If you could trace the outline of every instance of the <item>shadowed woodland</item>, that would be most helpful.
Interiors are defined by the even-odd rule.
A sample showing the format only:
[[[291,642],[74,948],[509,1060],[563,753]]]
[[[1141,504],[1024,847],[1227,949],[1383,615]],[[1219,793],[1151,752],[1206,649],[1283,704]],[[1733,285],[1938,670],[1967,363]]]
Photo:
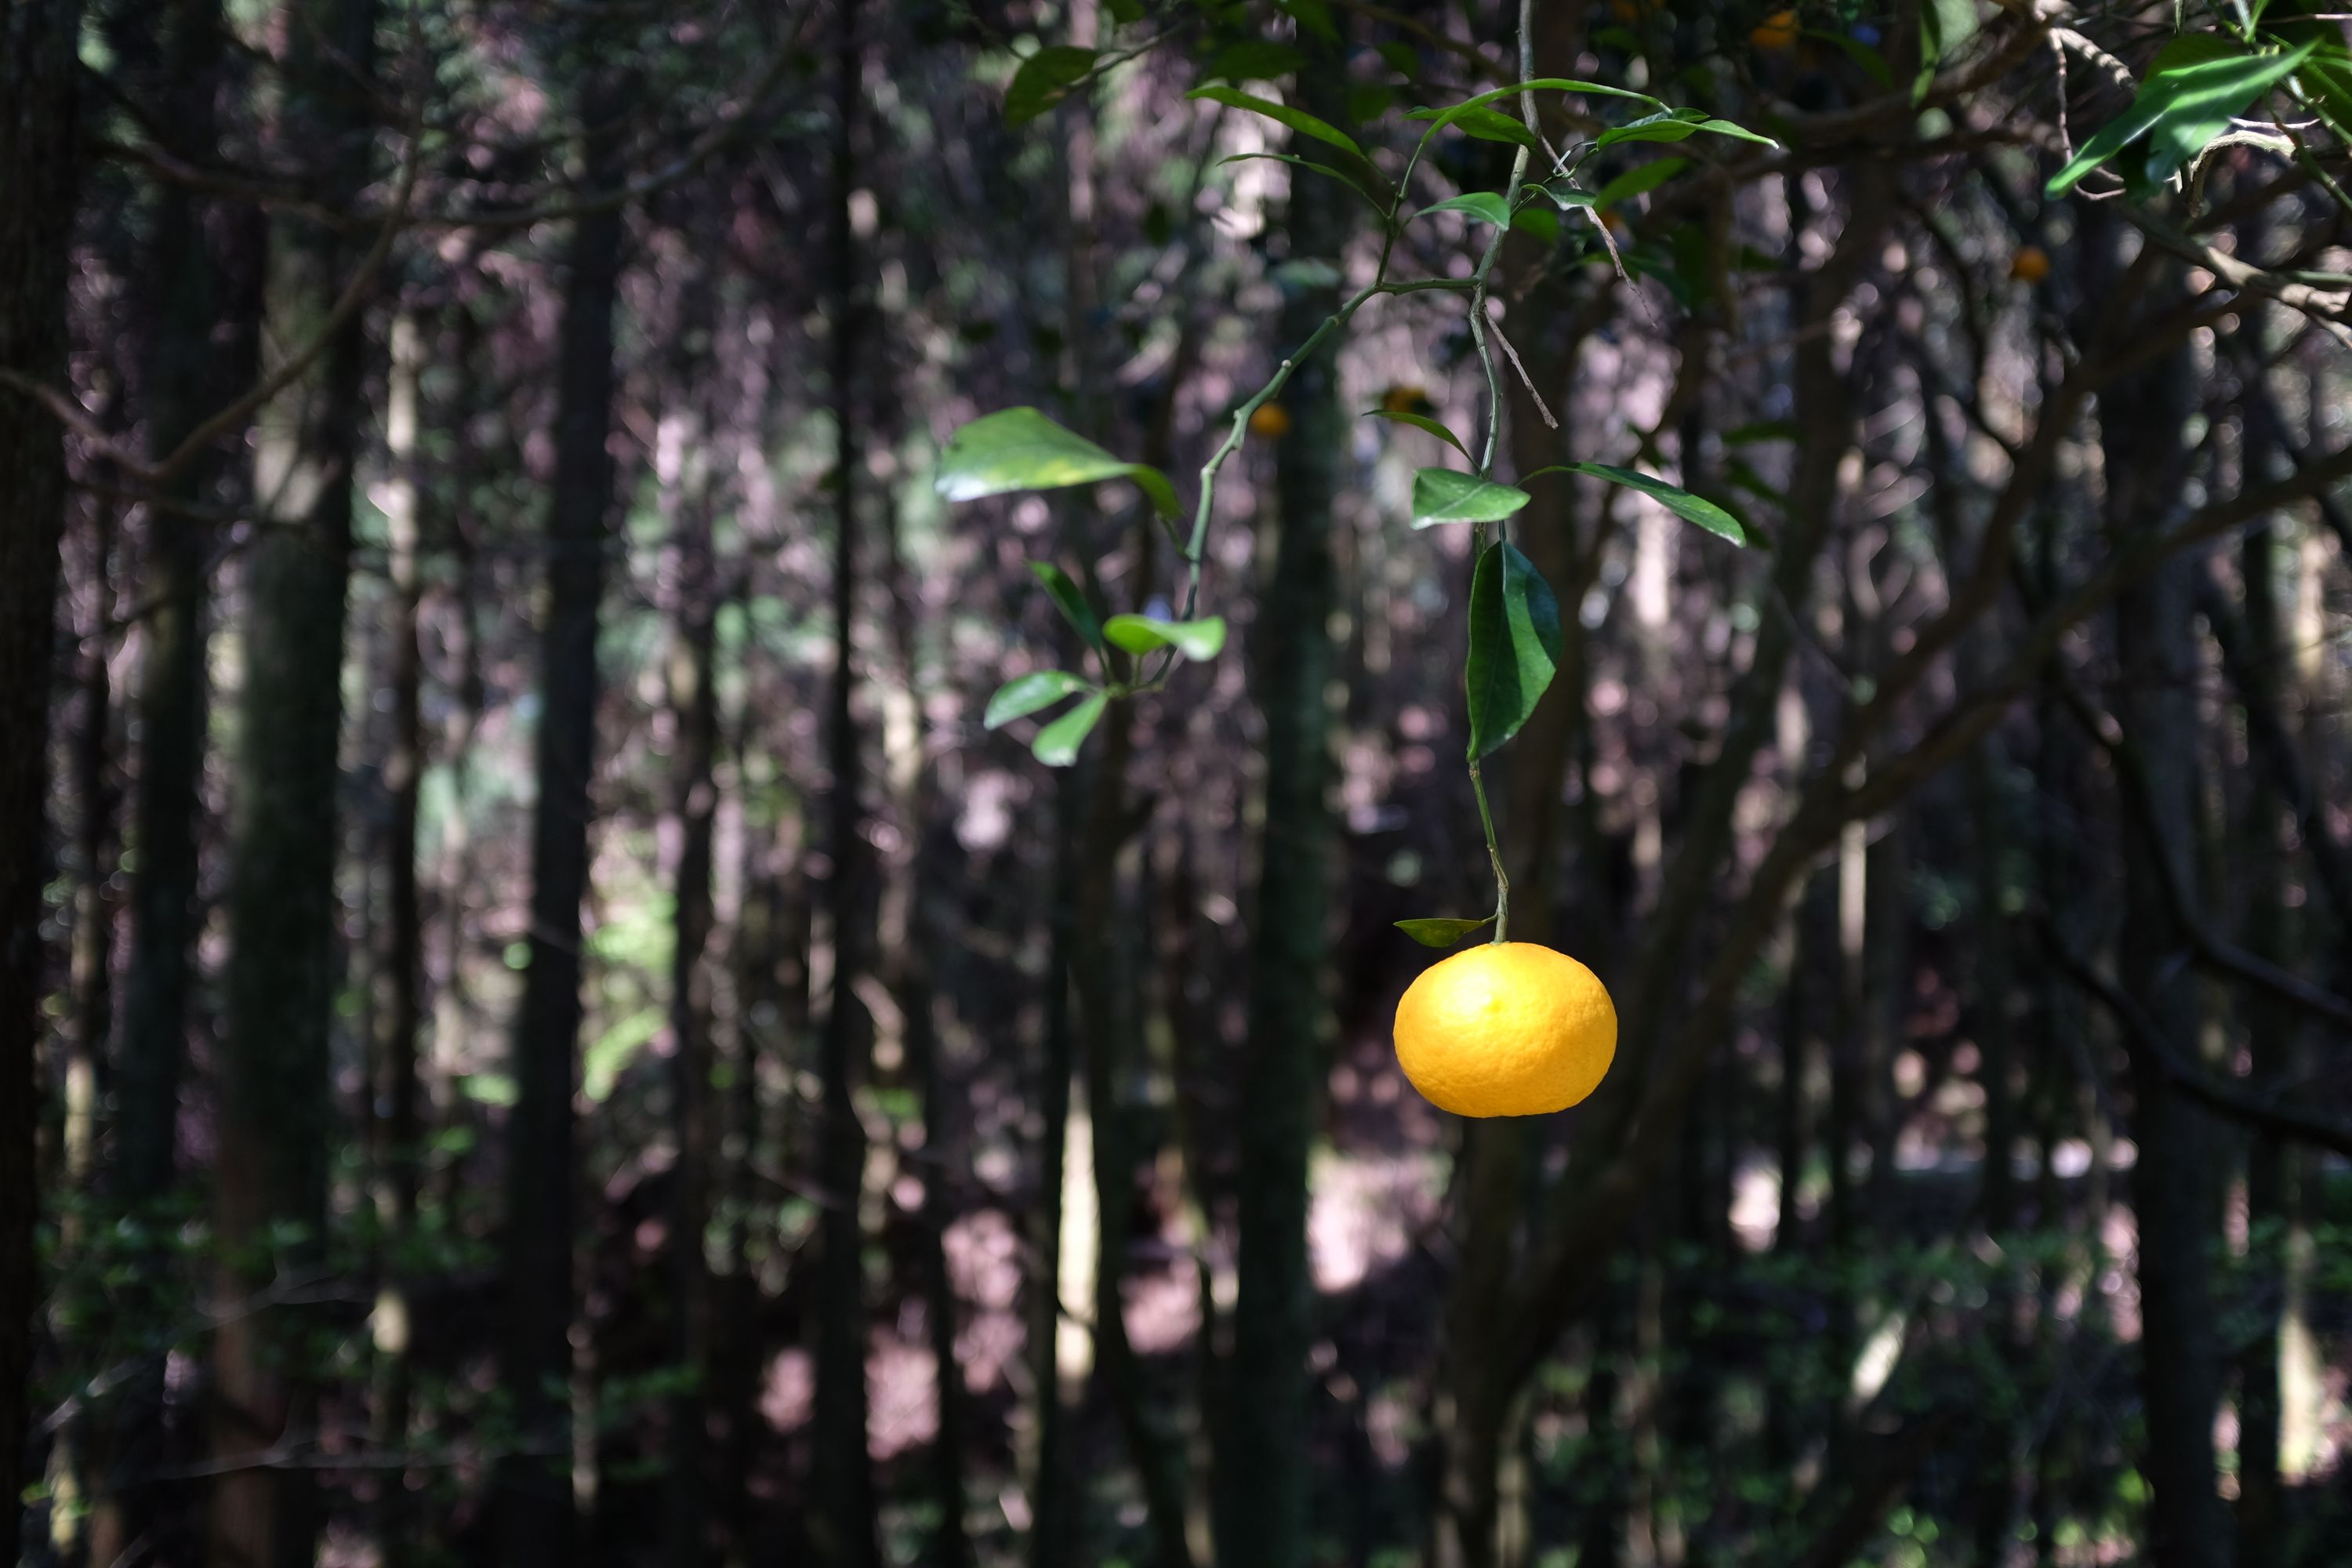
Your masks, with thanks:
[[[47,1568],[738,1567],[1139,1568],[2324,1568],[2352,1544],[2352,22],[2311,0],[5,0],[0,65],[0,1559]],[[1391,1020],[1437,943],[1476,942],[1507,888],[1507,933],[1582,959],[1615,998],[1615,1066],[1565,1113],[1473,1121],[1436,1110],[1399,1072]]]

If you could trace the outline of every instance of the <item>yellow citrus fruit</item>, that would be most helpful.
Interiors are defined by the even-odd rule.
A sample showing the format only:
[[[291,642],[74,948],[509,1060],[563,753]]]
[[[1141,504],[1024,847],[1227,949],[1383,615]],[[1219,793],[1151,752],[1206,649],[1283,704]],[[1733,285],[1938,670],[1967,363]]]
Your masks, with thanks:
[[[1545,1114],[1578,1104],[1600,1084],[1614,1057],[1618,1022],[1608,991],[1585,964],[1538,943],[1484,943],[1446,958],[1420,974],[1399,1003],[1394,1033],[1398,1059],[1407,1078],[1423,1095],[1444,1110],[1473,1117]]]
[[[2027,245],[2020,247],[2013,255],[2010,269],[2011,279],[2030,284],[2039,283],[2050,276],[2051,261],[2048,254],[2037,246]]]
[[[1253,411],[1247,423],[1251,433],[1264,438],[1277,438],[1286,434],[1292,426],[1291,416],[1280,404],[1271,402],[1262,405]]]
[[[1797,13],[1792,9],[1784,9],[1772,14],[1750,31],[1749,39],[1752,45],[1760,50],[1776,51],[1790,49],[1795,44],[1801,31]]]

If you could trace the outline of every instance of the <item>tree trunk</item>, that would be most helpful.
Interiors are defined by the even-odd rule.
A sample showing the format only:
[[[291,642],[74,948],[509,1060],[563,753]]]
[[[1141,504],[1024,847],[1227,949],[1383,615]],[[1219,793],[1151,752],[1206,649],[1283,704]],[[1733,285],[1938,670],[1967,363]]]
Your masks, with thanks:
[[[2255,1135],[2247,1145],[2248,1270],[2256,1328],[2240,1354],[2238,1561],[2246,1567],[2287,1562],[2280,1467],[2281,1398],[2280,1319],[2285,1297],[2283,1243],[2293,1218],[2294,1152],[2280,1141]],[[2293,963],[2294,914],[2285,901],[2289,875],[2283,834],[2289,805],[2265,769],[2252,767],[2239,856],[2247,899],[2246,950],[2282,967]],[[2240,552],[2247,653],[2240,677],[2261,688],[2248,697],[2275,711],[2280,704],[2279,681],[2292,652],[2284,636],[2278,586],[2285,552],[2274,528],[2259,528],[2246,536]],[[2297,1014],[2265,991],[2248,989],[2245,1019],[2253,1087],[2273,1093],[2294,1077],[2299,1051]],[[2249,441],[2249,480],[2259,478],[2253,459],[2265,447]]]
[[[259,414],[254,447],[257,488],[275,515],[248,550],[230,847],[229,930],[215,1223],[216,1308],[235,1314],[215,1333],[209,1447],[215,1462],[232,1466],[214,1482],[207,1517],[207,1561],[217,1568],[306,1568],[320,1522],[310,1472],[268,1459],[315,1447],[317,1404],[300,1309],[280,1303],[242,1313],[257,1298],[298,1292],[325,1256],[331,1033],[339,983],[337,870],[342,659],[365,343],[357,318],[341,326],[318,366]],[[369,177],[372,130],[341,73],[373,74],[373,0],[344,0],[313,29],[293,29],[284,121],[290,143],[323,158],[329,202],[346,205]],[[266,310],[277,346],[310,342],[343,287],[352,248],[341,237],[290,214],[273,220]]]
[[[49,867],[46,841],[47,762],[54,619],[67,486],[60,431],[26,402],[16,401],[0,415],[0,731],[11,739],[0,752],[0,1553],[16,1549],[30,1429],[27,1382],[39,1286],[33,1244],[39,1201],[34,1161],[38,1046],[47,954],[40,935],[42,889]],[[75,129],[80,10],[79,0],[27,0],[11,7],[0,30],[0,169],[10,170],[8,199],[0,202],[0,363],[48,385],[63,384],[67,365],[66,287],[78,173]]]
[[[2142,1390],[2147,1410],[2149,1556],[2158,1568],[2207,1568],[2228,1561],[2229,1526],[2216,1492],[2212,1431],[2221,1376],[2210,1280],[2210,1118],[2171,1085],[2147,1051],[2135,1051],[2133,1133],[2140,1155],[2132,1173],[2142,1312]],[[2183,886],[2195,885],[2186,848],[2195,841],[2195,763],[2200,740],[2189,615],[2196,561],[2179,557],[2116,598],[2114,613],[2124,735],[2147,763],[2153,820],[2142,820],[2126,791],[2123,923],[2117,944],[2119,977],[2179,1056],[2195,1056],[2201,982],[2175,957],[2183,946],[2154,856],[2175,855]],[[2183,427],[2192,408],[2191,368],[2185,352],[2176,351],[2105,391],[2099,407],[2107,525],[2119,543],[2162,528],[2189,478]]]
[[[1331,347],[1299,364],[1286,391],[1294,423],[1276,449],[1274,569],[1252,624],[1257,704],[1265,720],[1265,781],[1257,905],[1251,931],[1244,1079],[1239,1097],[1238,1288],[1228,1386],[1241,1394],[1228,1411],[1218,1459],[1231,1511],[1217,1531],[1221,1559],[1234,1568],[1292,1568],[1308,1559],[1310,1467],[1307,1367],[1315,1315],[1307,1243],[1308,1150],[1316,1125],[1329,1031],[1323,985],[1329,908],[1329,629],[1337,584],[1329,535],[1348,437]],[[1292,258],[1338,261],[1349,232],[1339,182],[1303,175],[1292,181],[1288,226]],[[1301,343],[1336,306],[1335,290],[1319,285],[1292,292],[1280,315],[1277,342]],[[1302,72],[1305,108],[1332,120],[1345,117],[1334,50]]]
[[[854,989],[866,967],[871,874],[863,827],[861,740],[854,709],[858,554],[857,479],[864,450],[856,383],[867,308],[854,225],[862,54],[854,18],[845,11],[835,59],[830,267],[833,297],[831,376],[835,429],[833,602],[834,658],[827,719],[831,868],[827,891],[835,957],[818,1065],[823,1105],[816,1178],[824,1206],[817,1244],[814,1499],[809,1519],[817,1562],[826,1568],[869,1568],[878,1561],[873,1476],[868,1448],[861,1200],[866,1148],[855,1103],[870,1052],[870,1025]]]
[[[576,219],[570,245],[561,335],[553,489],[548,519],[547,603],[541,637],[542,706],[536,740],[529,956],[511,1055],[518,1096],[508,1129],[504,1388],[514,1402],[519,1450],[501,1460],[494,1479],[503,1565],[520,1568],[572,1562],[575,1522],[570,1454],[571,1329],[574,1304],[574,1103],[582,977],[582,901],[587,887],[599,680],[596,658],[608,521],[615,483],[608,444],[614,394],[614,322],[623,235],[623,216],[615,209]],[[584,185],[603,189],[615,177],[607,131],[617,106],[608,84],[593,79],[583,93]]]
[[[404,312],[393,323],[386,416],[388,480],[383,494],[390,552],[392,745],[385,767],[388,816],[384,849],[387,885],[382,1037],[379,1043],[378,1209],[384,1237],[373,1323],[377,1363],[376,1444],[388,1452],[406,1447],[410,1420],[409,1321],[406,1251],[415,1230],[419,1192],[421,1122],[417,1056],[422,990],[422,926],[417,852],[418,805],[425,757],[421,708],[422,661],[419,633],[422,574],[418,477],[415,468],[424,343],[415,318]],[[404,1568],[414,1551],[404,1476],[394,1470],[383,1478],[376,1525],[387,1568]]]
[[[674,727],[671,810],[677,832],[670,1008],[672,1133],[676,1145],[669,1238],[673,1279],[670,1360],[681,1384],[670,1402],[668,1469],[665,1504],[668,1563],[692,1568],[708,1559],[707,1405],[711,1371],[711,1281],[705,1251],[718,1137],[712,1094],[712,1006],[706,955],[716,921],[712,881],[719,724],[715,631],[719,598],[708,460],[698,449],[709,436],[705,421],[688,417],[663,445],[661,479],[671,528],[675,600],[667,684]],[[695,303],[681,323],[687,339],[711,331],[705,278],[688,284]]]

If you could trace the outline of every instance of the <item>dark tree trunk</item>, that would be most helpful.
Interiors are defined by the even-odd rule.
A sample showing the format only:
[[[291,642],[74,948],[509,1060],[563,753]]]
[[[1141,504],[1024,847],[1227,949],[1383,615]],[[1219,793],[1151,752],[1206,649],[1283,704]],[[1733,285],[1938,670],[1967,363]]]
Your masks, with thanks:
[[[573,1562],[575,1531],[569,1426],[570,1333],[574,1304],[574,1116],[582,974],[582,903],[587,886],[599,679],[596,657],[608,523],[615,481],[608,447],[614,386],[614,323],[623,236],[623,216],[613,209],[578,218],[571,239],[561,333],[554,483],[548,519],[547,607],[541,633],[542,709],[535,744],[538,795],[532,827],[530,953],[511,1054],[518,1097],[509,1121],[508,1144],[504,1388],[514,1402],[520,1450],[501,1461],[495,1477],[502,1565],[512,1568]],[[584,184],[604,189],[614,176],[606,129],[615,115],[609,88],[593,79],[582,96],[587,128]]]
[[[2229,1524],[2216,1491],[2213,1426],[2221,1383],[2207,1250],[2212,1242],[2210,1119],[2169,1082],[2147,1051],[2133,1051],[2133,1134],[2140,1156],[2131,1178],[2142,1308],[2141,1378],[2148,1429],[2145,1471],[2152,1491],[2147,1545],[2155,1568],[2208,1568],[2229,1561]],[[2124,737],[2147,764],[2150,820],[2126,790],[2122,929],[2117,941],[2119,979],[2180,1058],[2197,1053],[2200,980],[2174,957],[2184,947],[2154,856],[2172,855],[2183,886],[2193,886],[2198,723],[2189,601],[2198,563],[2179,557],[2117,597],[2114,611]],[[2191,367],[2185,351],[2175,351],[2105,391],[2099,405],[2107,526],[2119,544],[2164,527],[2189,478],[2184,426],[2192,407]]]
[[[37,1054],[47,956],[38,924],[48,859],[45,839],[47,747],[54,620],[67,485],[60,430],[14,394],[0,418],[0,731],[10,738],[0,752],[0,1554],[16,1552],[30,1421],[26,1387],[38,1291],[34,1245],[38,1200],[35,1163]],[[77,178],[76,95],[81,6],[77,0],[26,0],[0,16],[0,169],[8,170],[8,196],[0,202],[0,364],[47,385],[62,384],[67,366],[66,287]]]
[[[215,1202],[216,1295],[226,1311],[264,1294],[298,1291],[325,1256],[330,1040],[339,983],[336,894],[342,658],[365,342],[356,317],[341,326],[318,367],[260,413],[255,443],[257,482],[278,525],[258,531],[246,559],[243,661],[230,837],[229,938]],[[226,1321],[214,1336],[210,1446],[215,1462],[235,1466],[215,1480],[207,1517],[207,1559],[217,1568],[301,1568],[311,1562],[319,1520],[310,1472],[254,1460],[315,1447],[317,1409],[300,1308],[279,1304]],[[332,205],[348,205],[369,177],[372,130],[341,72],[372,73],[374,13],[372,0],[343,0],[315,30],[294,29],[284,123],[289,143],[322,160],[321,191]],[[291,347],[313,341],[344,285],[353,248],[341,237],[291,214],[273,221],[266,310],[274,343]]]
[[[1328,1010],[1322,988],[1330,909],[1330,718],[1327,690],[1333,660],[1328,625],[1336,594],[1331,520],[1348,442],[1331,347],[1300,363],[1285,393],[1294,423],[1276,449],[1272,573],[1253,623],[1255,699],[1265,722],[1265,777],[1259,884],[1251,931],[1244,1078],[1238,1099],[1238,1286],[1228,1387],[1246,1393],[1231,1402],[1218,1458],[1230,1513],[1217,1531],[1221,1560],[1235,1568],[1290,1568],[1307,1560],[1311,1502],[1307,1369],[1315,1312],[1307,1243],[1307,1168],[1329,1045]],[[1293,258],[1338,260],[1350,218],[1338,181],[1304,177],[1292,182],[1288,229]],[[1276,337],[1285,346],[1303,342],[1337,304],[1331,287],[1296,290],[1282,310]],[[1335,121],[1345,116],[1335,51],[1302,72],[1305,107]]]
[[[672,1128],[677,1157],[671,1174],[672,1363],[682,1383],[670,1402],[666,1511],[668,1563],[691,1568],[708,1560],[707,1411],[711,1363],[711,1280],[705,1249],[718,1142],[712,1092],[712,991],[705,958],[716,921],[712,879],[719,728],[716,625],[719,601],[708,460],[699,450],[684,450],[708,438],[706,424],[688,419],[677,452],[664,451],[663,461],[680,468],[661,477],[671,523],[675,604],[667,685],[674,727],[671,810],[678,834],[670,1001]],[[682,322],[688,339],[711,331],[705,279],[688,283],[694,303]]]
[[[422,663],[419,626],[422,590],[421,486],[416,469],[424,343],[415,318],[403,313],[393,325],[386,416],[386,457],[391,472],[384,500],[390,546],[390,683],[393,736],[384,773],[388,808],[383,853],[387,879],[379,1063],[378,1206],[385,1240],[374,1321],[377,1369],[376,1438],[382,1447],[395,1452],[407,1445],[411,1402],[406,1249],[415,1232],[420,1187],[422,1124],[418,1053],[423,984],[423,939],[417,839],[420,789],[425,761],[421,707]],[[387,1568],[405,1568],[414,1550],[404,1477],[394,1471],[381,1489],[377,1525]]]
[[[861,740],[853,705],[858,567],[857,476],[864,454],[856,375],[864,344],[866,302],[853,226],[862,58],[854,16],[845,10],[834,66],[830,283],[834,299],[831,374],[835,434],[833,602],[834,660],[827,715],[831,872],[827,889],[835,956],[820,1050],[822,1118],[816,1175],[824,1206],[818,1235],[814,1490],[810,1523],[817,1562],[826,1568],[869,1568],[878,1561],[873,1475],[867,1443],[863,1238],[859,1213],[866,1148],[854,1101],[870,1054],[870,1024],[854,989],[867,964],[870,868],[863,829]]]
[[[164,1194],[173,1182],[179,1089],[188,1047],[191,951],[198,923],[199,785],[207,725],[206,528],[158,508],[148,512],[143,552],[139,663],[135,677],[136,762],[131,817],[130,943],[123,981],[122,1024],[115,1079],[116,1134],[110,1173],[116,1206],[135,1216]],[[146,263],[156,281],[151,343],[143,375],[150,452],[174,449],[204,416],[255,378],[265,221],[258,212],[229,212],[168,181],[158,184]],[[167,1413],[163,1360],[156,1356],[132,1369],[100,1421],[90,1542],[93,1561],[113,1563],[154,1531],[162,1500],[151,1475],[160,1462]],[[163,78],[160,92],[190,151],[209,157],[215,144],[225,33],[215,6],[155,6],[153,48]],[[173,500],[204,503],[241,489],[243,458],[217,450],[196,458],[165,487]],[[168,1275],[144,1271],[148,1296],[127,1299],[123,1310],[153,1321],[169,1309],[155,1293]]]
[[[336,816],[343,717],[343,616],[351,569],[351,486],[360,439],[365,342],[357,320],[347,320],[315,368],[257,416],[253,465],[277,525],[257,532],[245,563],[245,686],[238,696],[224,1039],[221,1043],[221,1154],[213,1201],[217,1294],[226,1308],[299,1289],[324,1256],[331,1104],[326,1087],[340,957],[336,933]],[[271,1305],[228,1320],[213,1337],[209,1449],[222,1466],[207,1512],[207,1561],[219,1568],[299,1568],[311,1563],[320,1518],[309,1471],[268,1461],[315,1447],[318,1413],[300,1306]],[[322,159],[322,194],[344,205],[367,180],[371,131],[341,73],[373,70],[375,13],[372,0],[345,0],[314,30],[294,29],[285,121],[290,142]],[[275,344],[313,342],[345,282],[352,245],[303,217],[273,220],[267,306]]]
[[[2240,1355],[2241,1377],[2237,1561],[2246,1568],[2287,1561],[2280,1467],[2282,1411],[2279,1327],[2285,1300],[2285,1235],[2293,1221],[2295,1152],[2280,1141],[2257,1135],[2246,1146],[2246,1199],[2250,1239],[2248,1268],[2256,1328]],[[2265,769],[2252,768],[2240,858],[2248,900],[2245,947],[2253,953],[2283,967],[2293,961],[2295,915],[2285,900],[2290,874],[2283,838],[2290,806]],[[2273,528],[2258,528],[2245,538],[2240,554],[2247,652],[2239,678],[2256,686],[2247,701],[2278,710],[2280,677],[2292,654],[2279,613],[2282,542]],[[2246,1027],[2254,1086],[2270,1092],[2294,1079],[2299,1055],[2299,1016],[2267,993],[2252,989],[2246,993]],[[2263,447],[2249,441],[2249,469]]]

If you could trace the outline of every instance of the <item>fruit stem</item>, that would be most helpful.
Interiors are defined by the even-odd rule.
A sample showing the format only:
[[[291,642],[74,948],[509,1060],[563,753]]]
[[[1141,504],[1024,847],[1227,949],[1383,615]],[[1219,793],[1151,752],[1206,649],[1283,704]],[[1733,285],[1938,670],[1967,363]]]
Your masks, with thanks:
[[[1467,766],[1479,813],[1496,887],[1496,896],[1492,942],[1499,945],[1507,942],[1509,902],[1509,888],[1482,777],[1480,763],[1474,758]]]

